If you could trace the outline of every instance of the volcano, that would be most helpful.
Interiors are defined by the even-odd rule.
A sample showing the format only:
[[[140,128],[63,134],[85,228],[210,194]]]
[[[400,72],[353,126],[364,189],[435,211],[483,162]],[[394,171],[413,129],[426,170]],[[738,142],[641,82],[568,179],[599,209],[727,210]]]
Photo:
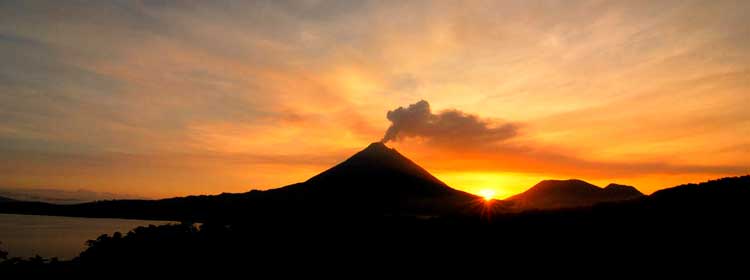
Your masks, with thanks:
[[[424,169],[395,150],[379,142],[375,142],[346,160],[304,182],[264,192],[273,200],[304,204],[309,209],[342,209],[403,215],[427,215],[458,212],[481,200],[478,196],[451,188]]]
[[[436,178],[427,171],[395,150],[387,147],[383,143],[377,142],[371,144],[365,149],[339,164],[311,178],[303,184],[318,191],[328,193],[340,193],[344,195],[370,195],[402,198],[417,197],[435,197],[455,195],[466,195],[466,193],[450,188],[443,182]]]

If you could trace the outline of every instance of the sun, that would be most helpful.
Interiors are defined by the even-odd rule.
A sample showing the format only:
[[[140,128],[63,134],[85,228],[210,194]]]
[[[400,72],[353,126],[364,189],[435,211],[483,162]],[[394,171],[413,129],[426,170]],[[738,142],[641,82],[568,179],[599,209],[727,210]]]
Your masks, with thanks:
[[[490,189],[483,189],[479,191],[479,195],[481,196],[486,200],[484,201],[489,201],[493,199],[495,195],[495,191]]]

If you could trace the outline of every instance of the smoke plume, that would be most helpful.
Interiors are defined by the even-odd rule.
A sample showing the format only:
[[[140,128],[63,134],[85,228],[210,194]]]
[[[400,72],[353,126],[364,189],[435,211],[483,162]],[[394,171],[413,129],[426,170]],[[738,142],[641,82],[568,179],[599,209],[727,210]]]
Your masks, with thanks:
[[[517,135],[518,129],[517,125],[509,123],[500,123],[488,120],[482,119],[476,115],[466,113],[456,110],[448,110],[433,114],[428,101],[422,100],[405,108],[400,107],[387,113],[387,119],[392,122],[381,142],[397,141],[409,137],[422,137],[435,144],[448,145],[458,145],[491,144],[511,138]]]

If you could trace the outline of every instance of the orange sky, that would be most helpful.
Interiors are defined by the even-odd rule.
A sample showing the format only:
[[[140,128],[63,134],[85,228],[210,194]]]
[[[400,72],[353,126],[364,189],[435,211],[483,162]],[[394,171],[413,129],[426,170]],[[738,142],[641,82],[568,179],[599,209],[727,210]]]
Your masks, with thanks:
[[[495,188],[498,198],[517,193],[544,179],[580,178],[602,186],[610,182],[632,184],[647,193],[677,184],[750,173],[750,24],[746,14],[750,7],[747,1],[380,1],[374,2],[276,1],[245,3],[168,3],[142,2],[57,5],[55,1],[0,3],[0,147],[0,187],[79,189],[160,197],[267,189],[301,181],[327,168],[382,137],[391,124],[385,113],[426,100],[437,119],[451,111],[456,117],[388,143],[454,187],[472,192]],[[512,133],[493,133],[506,124]]]

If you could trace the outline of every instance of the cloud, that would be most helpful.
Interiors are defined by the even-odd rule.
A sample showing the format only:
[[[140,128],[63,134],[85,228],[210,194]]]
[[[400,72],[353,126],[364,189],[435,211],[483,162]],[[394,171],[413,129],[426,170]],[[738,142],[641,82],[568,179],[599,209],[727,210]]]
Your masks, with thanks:
[[[476,115],[465,113],[458,110],[448,110],[433,114],[428,101],[422,100],[405,108],[400,107],[387,113],[387,117],[391,124],[381,142],[397,141],[404,138],[413,137],[419,137],[424,138],[433,143],[448,146],[475,144],[485,145],[497,143],[518,135],[518,125],[510,123],[501,123],[483,119]]]

